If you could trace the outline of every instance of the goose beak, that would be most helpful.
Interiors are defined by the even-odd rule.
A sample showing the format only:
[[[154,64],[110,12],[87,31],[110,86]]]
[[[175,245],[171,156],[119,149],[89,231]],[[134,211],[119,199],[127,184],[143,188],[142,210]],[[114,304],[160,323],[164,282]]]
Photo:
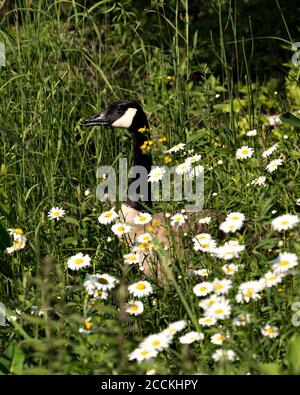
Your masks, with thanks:
[[[84,119],[82,123],[86,126],[103,125],[110,125],[110,123],[108,119],[106,117],[106,111],[99,113]]]

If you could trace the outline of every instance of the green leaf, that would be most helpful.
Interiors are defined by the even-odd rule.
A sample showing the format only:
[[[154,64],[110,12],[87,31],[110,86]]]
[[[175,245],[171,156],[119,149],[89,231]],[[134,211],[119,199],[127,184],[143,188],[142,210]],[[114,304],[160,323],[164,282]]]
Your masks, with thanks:
[[[80,226],[79,222],[76,218],[72,217],[65,217],[65,221],[68,223],[75,225],[79,227]]]
[[[71,244],[75,246],[78,244],[78,243],[75,237],[68,237],[64,239],[63,239],[61,243],[62,245],[66,245]]]
[[[22,374],[23,370],[23,365],[25,357],[23,352],[21,348],[19,346],[16,341],[12,341],[4,351],[0,358],[0,374],[14,374],[18,375]]]
[[[0,250],[4,251],[7,247],[10,247],[12,243],[11,242],[11,238],[5,227],[1,224],[0,225]]]
[[[300,118],[299,118],[295,116],[291,113],[289,112],[287,112],[283,114],[279,116],[279,117],[282,122],[295,127],[300,127]]]
[[[288,343],[287,357],[287,361],[289,368],[290,371],[295,374],[300,374],[300,335],[296,334],[297,335],[292,336]]]

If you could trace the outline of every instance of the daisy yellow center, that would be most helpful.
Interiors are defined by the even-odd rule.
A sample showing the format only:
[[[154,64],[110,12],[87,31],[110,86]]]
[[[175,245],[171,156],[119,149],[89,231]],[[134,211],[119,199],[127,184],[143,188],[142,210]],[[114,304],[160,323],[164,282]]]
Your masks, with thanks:
[[[224,313],[224,309],[223,309],[219,308],[221,309],[216,309],[215,312],[215,314],[219,315]]]
[[[289,221],[287,220],[282,220],[281,223],[283,225],[289,225]]]
[[[24,233],[22,229],[20,228],[16,228],[15,231],[15,233],[19,235],[23,235]]]
[[[284,267],[289,265],[289,262],[286,260],[281,260],[279,264],[279,265]]]
[[[175,220],[177,222],[179,222],[183,219],[180,217],[176,217]]]
[[[143,222],[147,220],[148,219],[144,216],[140,216],[139,219],[142,223]]]
[[[84,324],[84,328],[87,330],[89,330],[93,327],[93,323],[91,322],[85,322]]]
[[[267,333],[272,334],[274,331],[275,330],[271,327],[270,327],[266,329]]]
[[[112,212],[108,212],[104,214],[104,217],[107,218],[111,217],[113,214]]]
[[[202,248],[208,249],[206,248],[209,248],[209,244],[204,244],[203,243]]]
[[[236,221],[240,219],[238,216],[233,216],[231,219],[234,221]]]
[[[14,243],[14,247],[17,248],[21,248],[23,245],[23,243],[19,241],[15,241]]]
[[[227,268],[226,272],[227,270],[227,273],[233,273],[233,269],[231,268]]]
[[[247,149],[243,149],[242,152],[243,155],[247,155],[249,152],[249,150]]]
[[[118,231],[123,232],[125,231],[125,227],[123,226],[119,226],[118,229]]]
[[[225,340],[225,337],[221,335],[220,334],[217,338],[217,340],[221,341]]]
[[[146,287],[146,285],[142,283],[138,283],[137,285],[136,283],[136,289],[139,290],[144,290]]]
[[[253,295],[254,291],[252,288],[248,288],[245,292],[245,296],[251,297]]]
[[[77,265],[79,265],[83,263],[84,261],[84,259],[82,258],[77,258],[74,263]]]
[[[102,277],[101,276],[98,280],[99,283],[105,285],[109,284],[108,283],[108,280]]]
[[[225,287],[221,284],[216,284],[215,286],[215,290],[220,290],[224,288]]]
[[[152,346],[155,347],[159,346],[161,343],[161,341],[159,340],[155,340],[152,342]]]
[[[207,323],[211,323],[212,322],[211,318],[206,318],[204,322]]]
[[[235,225],[229,225],[229,227],[228,228],[232,230],[233,229],[235,229]]]
[[[130,306],[130,310],[134,312],[138,311],[138,306],[134,304]]]
[[[58,217],[60,215],[60,211],[55,211],[51,214],[55,217]]]
[[[268,277],[268,281],[271,281],[276,279],[276,277],[273,273],[273,275],[271,275]]]
[[[136,256],[131,256],[127,258],[129,261],[135,261],[136,260]]]
[[[210,300],[208,303],[209,306],[211,306],[215,304],[216,302],[214,300]]]
[[[198,289],[202,292],[203,292],[207,291],[207,287],[203,286]]]
[[[147,350],[143,350],[143,352],[142,350],[140,354],[143,356],[147,356],[149,353],[149,351]]]

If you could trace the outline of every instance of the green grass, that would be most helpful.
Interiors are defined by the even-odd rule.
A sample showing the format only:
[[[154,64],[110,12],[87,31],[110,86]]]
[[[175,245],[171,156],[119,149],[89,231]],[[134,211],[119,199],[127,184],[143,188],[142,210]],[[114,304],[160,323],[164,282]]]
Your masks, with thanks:
[[[291,322],[297,312],[292,305],[299,300],[299,267],[279,285],[262,292],[262,299],[241,305],[234,298],[240,283],[261,277],[270,270],[272,262],[282,250],[299,254],[299,226],[284,234],[272,231],[270,221],[278,215],[299,213],[300,206],[295,203],[300,196],[299,127],[283,124],[271,128],[265,116],[299,109],[299,68],[287,64],[280,78],[270,75],[262,82],[251,67],[253,36],[240,37],[234,14],[229,12],[229,4],[211,9],[219,18],[219,34],[212,34],[210,41],[202,42],[196,31],[191,34],[188,15],[188,2],[174,2],[174,9],[156,3],[138,16],[130,1],[102,1],[86,6],[74,2],[14,1],[14,7],[4,12],[0,26],[0,41],[5,42],[7,63],[0,71],[0,221],[4,228],[23,228],[28,240],[25,248],[8,255],[5,251],[5,231],[0,229],[1,266],[4,271],[11,270],[11,277],[0,273],[0,301],[5,304],[8,316],[17,316],[4,327],[0,327],[0,372],[4,374],[104,374],[145,373],[150,367],[163,374],[207,373],[211,374],[282,373],[299,373],[299,328]],[[154,293],[143,300],[145,309],[142,315],[135,317],[124,314],[127,285],[143,277],[136,268],[124,266],[123,255],[129,252],[128,246],[113,236],[109,226],[100,225],[96,217],[111,206],[96,199],[96,172],[99,165],[117,165],[117,158],[124,156],[131,157],[131,138],[121,129],[83,128],[80,122],[82,118],[102,109],[113,100],[127,97],[140,100],[148,115],[153,138],[166,137],[167,141],[158,145],[153,153],[155,165],[163,165],[164,150],[179,142],[187,143],[186,150],[192,149],[203,157],[200,163],[205,167],[205,207],[227,213],[235,210],[245,214],[248,225],[245,231],[224,237],[214,220],[206,229],[220,244],[234,238],[246,246],[246,251],[232,262],[244,265],[233,277],[233,285],[228,297],[232,306],[231,318],[221,322],[222,327],[201,328],[206,339],[183,347],[176,337],[170,347],[153,360],[139,364],[128,360],[128,356],[146,336],[163,330],[173,321],[188,319],[188,330],[199,330],[198,319],[204,315],[192,290],[198,281],[188,270],[206,268],[210,271],[208,281],[225,277],[221,268],[225,261],[192,250],[192,232],[183,238],[187,249],[180,249],[175,245],[161,258],[170,263],[175,283],[167,290],[152,280]],[[86,273],[109,273],[120,280],[119,286],[111,292],[107,301],[91,302],[83,286]],[[66,270],[67,259],[79,252],[91,255],[92,266],[76,273]],[[240,361],[222,364],[213,362],[212,355],[218,347],[234,350]],[[252,323],[244,327],[233,327],[232,318],[241,312],[250,312],[253,317]],[[255,151],[253,158],[242,161],[235,159],[236,148],[249,144]],[[68,212],[64,218],[55,223],[46,217],[52,206],[62,207]],[[278,326],[280,333],[274,340],[262,336],[261,329],[267,323]],[[219,331],[228,331],[230,336],[223,346],[214,346],[209,337]],[[155,210],[177,213],[183,206],[180,202],[158,204]],[[280,156],[284,159],[283,165],[271,175],[264,170],[268,162]],[[201,51],[208,52],[221,72],[217,74],[201,61]],[[93,323],[93,333],[83,336],[78,330],[90,316]],[[280,146],[270,158],[262,160],[261,153],[276,143]],[[266,187],[251,186],[251,180],[263,175],[267,177]],[[41,316],[31,313],[32,305],[49,312]],[[183,156],[180,152],[172,157],[172,165],[181,163]],[[247,137],[246,132],[255,127],[259,133],[256,137]],[[232,32],[233,42],[226,42],[228,30]],[[235,62],[229,58],[234,42]],[[225,27],[223,17],[228,13],[229,19]],[[155,27],[150,29],[149,18]],[[282,37],[289,40],[284,30]]]

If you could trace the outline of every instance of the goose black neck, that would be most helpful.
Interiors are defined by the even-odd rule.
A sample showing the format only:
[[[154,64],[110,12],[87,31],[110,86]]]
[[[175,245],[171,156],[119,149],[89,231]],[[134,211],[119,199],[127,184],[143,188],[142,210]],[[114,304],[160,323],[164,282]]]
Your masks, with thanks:
[[[129,129],[132,136],[133,142],[133,166],[141,166],[147,170],[148,175],[151,170],[152,162],[152,157],[150,153],[144,149],[143,150],[144,143],[150,139],[149,129],[149,125],[145,114],[143,112],[135,117],[133,123]],[[144,181],[148,183],[144,187],[144,192],[146,191],[147,196],[143,196],[139,201],[132,201],[128,196],[127,204],[133,208],[139,211],[147,211],[147,207],[150,208],[152,207],[151,193],[151,183],[148,182],[148,178]],[[131,179],[130,184],[137,180],[139,176]]]

